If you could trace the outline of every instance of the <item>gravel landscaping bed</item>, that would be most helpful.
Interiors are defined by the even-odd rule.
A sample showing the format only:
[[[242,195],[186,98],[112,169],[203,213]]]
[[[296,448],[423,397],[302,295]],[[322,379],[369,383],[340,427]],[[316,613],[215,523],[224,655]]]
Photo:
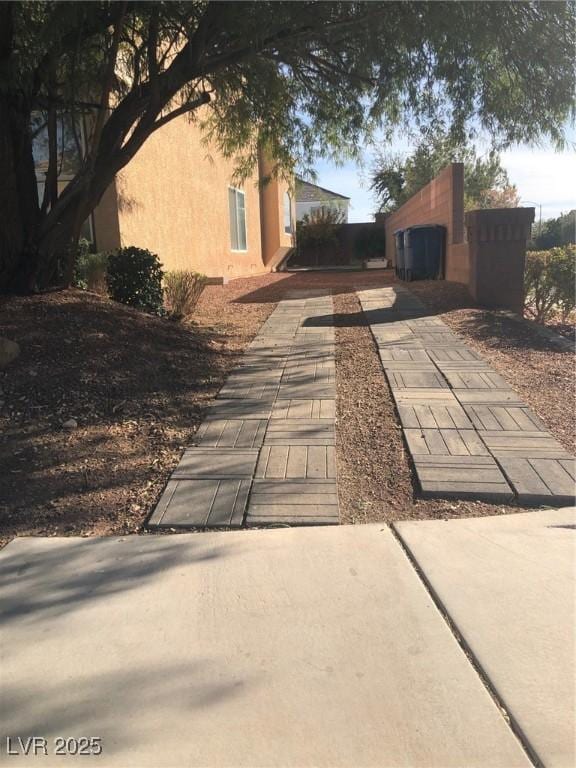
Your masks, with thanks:
[[[498,313],[476,308],[464,288],[454,283],[421,281],[409,284],[410,289],[449,325],[466,339],[467,343],[481,354],[510,384],[542,419],[557,439],[573,454],[576,449],[576,422],[574,416],[574,382],[575,360],[573,351],[558,348],[546,338],[539,335],[530,325]]]
[[[338,314],[336,335],[337,385],[337,451],[341,522],[350,523],[390,522],[394,520],[443,518],[502,514],[527,510],[515,505],[495,505],[479,502],[451,500],[417,500],[416,495],[417,490],[391,393],[386,380],[369,327],[365,326],[358,299],[353,294],[335,296],[335,310]]]
[[[274,303],[233,303],[247,290],[233,282],[226,287],[207,286],[198,306],[196,318],[182,324],[147,315],[88,293],[73,290],[30,297],[4,299],[0,304],[0,334],[20,343],[21,355],[0,376],[0,544],[17,535],[107,535],[140,531],[186,445],[202,420],[204,409],[216,395],[227,374],[273,308]]]
[[[182,324],[146,315],[88,293],[75,290],[0,301],[0,334],[20,343],[22,355],[0,374],[0,544],[17,535],[103,535],[141,532],[171,472],[229,372],[281,297],[293,289],[331,288],[337,317],[337,451],[342,521],[359,523],[397,519],[492,514],[521,510],[517,507],[453,501],[418,501],[396,414],[376,350],[355,294],[355,287],[384,285],[394,280],[389,272],[285,273],[232,281],[227,286],[207,286],[192,317]],[[492,364],[537,412],[558,439],[574,451],[573,386],[573,354],[557,350],[523,324],[474,307],[463,287],[454,284],[417,282],[408,286]]]
[[[0,335],[19,342],[22,354],[0,374],[0,546],[16,535],[108,535],[141,532],[171,472],[201,422],[206,407],[216,395],[231,368],[287,290],[331,284],[339,290],[352,290],[339,275],[311,275],[269,274],[205,288],[194,314],[182,324],[144,314],[89,293],[76,290],[0,299]],[[382,284],[383,277],[373,273],[364,278],[366,284]]]

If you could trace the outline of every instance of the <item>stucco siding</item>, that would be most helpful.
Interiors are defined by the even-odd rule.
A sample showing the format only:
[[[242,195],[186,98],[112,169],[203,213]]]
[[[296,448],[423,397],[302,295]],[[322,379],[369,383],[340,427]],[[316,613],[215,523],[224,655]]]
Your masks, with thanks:
[[[269,182],[261,187],[261,219],[263,250],[263,261],[267,268],[273,269],[293,246],[295,242],[294,234],[295,228],[295,210],[294,197],[287,182],[281,179],[271,178]],[[290,195],[290,214],[292,233],[285,232],[285,194]],[[271,172],[271,164],[261,154],[260,161],[260,170],[263,178],[270,176]]]
[[[232,183],[234,164],[203,144],[200,129],[182,116],[171,122],[150,137],[136,156],[117,176],[116,185],[119,235],[121,246],[136,245],[157,253],[165,269],[193,269],[209,276],[238,277],[267,271],[262,259],[260,219],[260,195],[257,171],[244,183],[247,251],[238,252],[231,249],[228,190]],[[112,220],[97,216],[97,239],[111,240],[101,230],[114,224]]]

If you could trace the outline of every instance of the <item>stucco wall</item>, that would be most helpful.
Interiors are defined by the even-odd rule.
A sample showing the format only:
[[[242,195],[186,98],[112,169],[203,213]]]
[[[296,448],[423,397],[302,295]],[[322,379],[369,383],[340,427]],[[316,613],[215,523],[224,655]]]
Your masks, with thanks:
[[[464,240],[464,169],[462,163],[452,163],[396,211],[385,218],[386,234],[386,255],[395,262],[396,254],[394,231],[412,226],[427,224],[438,224],[446,227],[445,279],[467,284],[469,280],[469,266],[468,247]]]
[[[94,211],[93,216],[95,244],[98,251],[108,251],[116,249],[120,246],[120,233],[116,185],[114,181],[106,191],[99,204]]]
[[[201,131],[184,116],[169,123],[150,137],[136,156],[116,177],[119,240],[122,246],[133,245],[150,249],[157,253],[165,269],[194,269],[209,276],[238,277],[267,271],[262,258],[260,219],[260,195],[257,170],[244,184],[246,216],[247,248],[246,252],[233,252],[231,248],[228,193],[235,165],[201,143]],[[107,201],[106,210],[95,213],[97,243],[114,241],[115,222]]]
[[[295,243],[295,210],[294,197],[288,183],[281,179],[272,178],[261,187],[261,201],[262,255],[263,263],[267,269],[274,269]],[[285,192],[290,195],[290,212],[292,232],[286,234],[284,225],[285,205]],[[272,169],[271,164],[261,152],[259,163],[260,172],[262,179],[270,176]]]

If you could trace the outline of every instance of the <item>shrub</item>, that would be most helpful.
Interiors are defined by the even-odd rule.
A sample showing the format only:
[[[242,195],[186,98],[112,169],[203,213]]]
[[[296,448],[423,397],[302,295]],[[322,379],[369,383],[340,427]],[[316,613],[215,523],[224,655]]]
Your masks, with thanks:
[[[306,214],[297,226],[297,243],[299,251],[304,257],[312,257],[316,266],[322,261],[332,262],[336,261],[336,253],[339,244],[337,234],[341,224],[343,223],[344,215],[339,209],[324,206]]]
[[[162,278],[163,274],[158,257],[149,251],[135,247],[120,248],[109,255],[107,280],[111,297],[117,301],[142,310],[161,315],[163,304]]]
[[[174,319],[179,319],[191,313],[195,306],[206,283],[207,279],[204,275],[191,271],[180,270],[165,272],[164,279],[164,295],[166,308]]]
[[[354,242],[354,249],[357,258],[362,259],[383,258],[385,254],[385,233],[383,229],[374,225],[373,227],[362,229],[358,232]]]
[[[88,250],[90,246],[87,240],[81,240],[79,243],[75,269],[75,277],[74,282],[76,286],[84,290],[88,290],[93,291],[102,295],[107,295],[107,277],[108,253],[92,253]]]
[[[548,251],[535,251],[527,253],[525,278],[526,300],[525,304],[527,312],[539,323],[544,323],[559,310],[564,321],[576,306],[575,288],[576,272],[576,245],[571,245],[553,248]]]

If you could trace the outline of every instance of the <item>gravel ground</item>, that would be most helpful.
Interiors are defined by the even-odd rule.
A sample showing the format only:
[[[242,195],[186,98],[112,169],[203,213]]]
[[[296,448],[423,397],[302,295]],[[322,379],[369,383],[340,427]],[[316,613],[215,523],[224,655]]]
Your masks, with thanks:
[[[22,355],[0,375],[0,545],[16,535],[112,535],[140,532],[184,446],[189,443],[208,405],[245,348],[286,291],[305,288],[331,288],[337,313],[338,461],[343,522],[387,521],[392,519],[491,514],[518,511],[519,507],[501,507],[467,502],[415,501],[412,477],[393,404],[369,329],[364,325],[354,288],[391,283],[391,274],[379,272],[351,273],[270,274],[206,288],[193,316],[181,324],[143,314],[93,295],[74,290],[23,298],[0,299],[0,335],[19,341]],[[462,287],[445,283],[415,283],[409,286],[502,373],[569,449],[574,447],[573,392],[573,355],[558,351],[523,325],[474,307]],[[79,424],[67,431],[62,424],[73,417]]]
[[[527,324],[493,312],[476,308],[463,287],[452,283],[425,281],[410,284],[409,288],[449,325],[466,339],[467,343],[484,357],[511,385],[543,420],[558,440],[573,454],[576,449],[576,426],[574,405],[575,359],[572,351],[560,350],[538,334]]]
[[[193,315],[182,324],[144,314],[89,293],[75,290],[24,297],[0,298],[0,334],[21,344],[21,356],[0,375],[0,546],[16,535],[118,535],[141,532],[171,472],[201,422],[204,412],[244,350],[286,290],[330,284],[337,290],[349,290],[349,275],[269,275],[234,281],[225,286],[207,286]],[[362,278],[368,284],[382,284],[382,276],[374,273]],[[73,418],[78,427],[68,430],[62,425]]]
[[[502,514],[527,510],[515,505],[496,505],[478,502],[451,500],[417,500],[413,475],[391,393],[386,380],[369,327],[364,325],[358,300],[354,295],[335,296],[335,307],[338,317],[337,342],[337,386],[338,404],[337,443],[338,473],[341,519],[343,523],[390,522],[394,520],[463,517]]]

